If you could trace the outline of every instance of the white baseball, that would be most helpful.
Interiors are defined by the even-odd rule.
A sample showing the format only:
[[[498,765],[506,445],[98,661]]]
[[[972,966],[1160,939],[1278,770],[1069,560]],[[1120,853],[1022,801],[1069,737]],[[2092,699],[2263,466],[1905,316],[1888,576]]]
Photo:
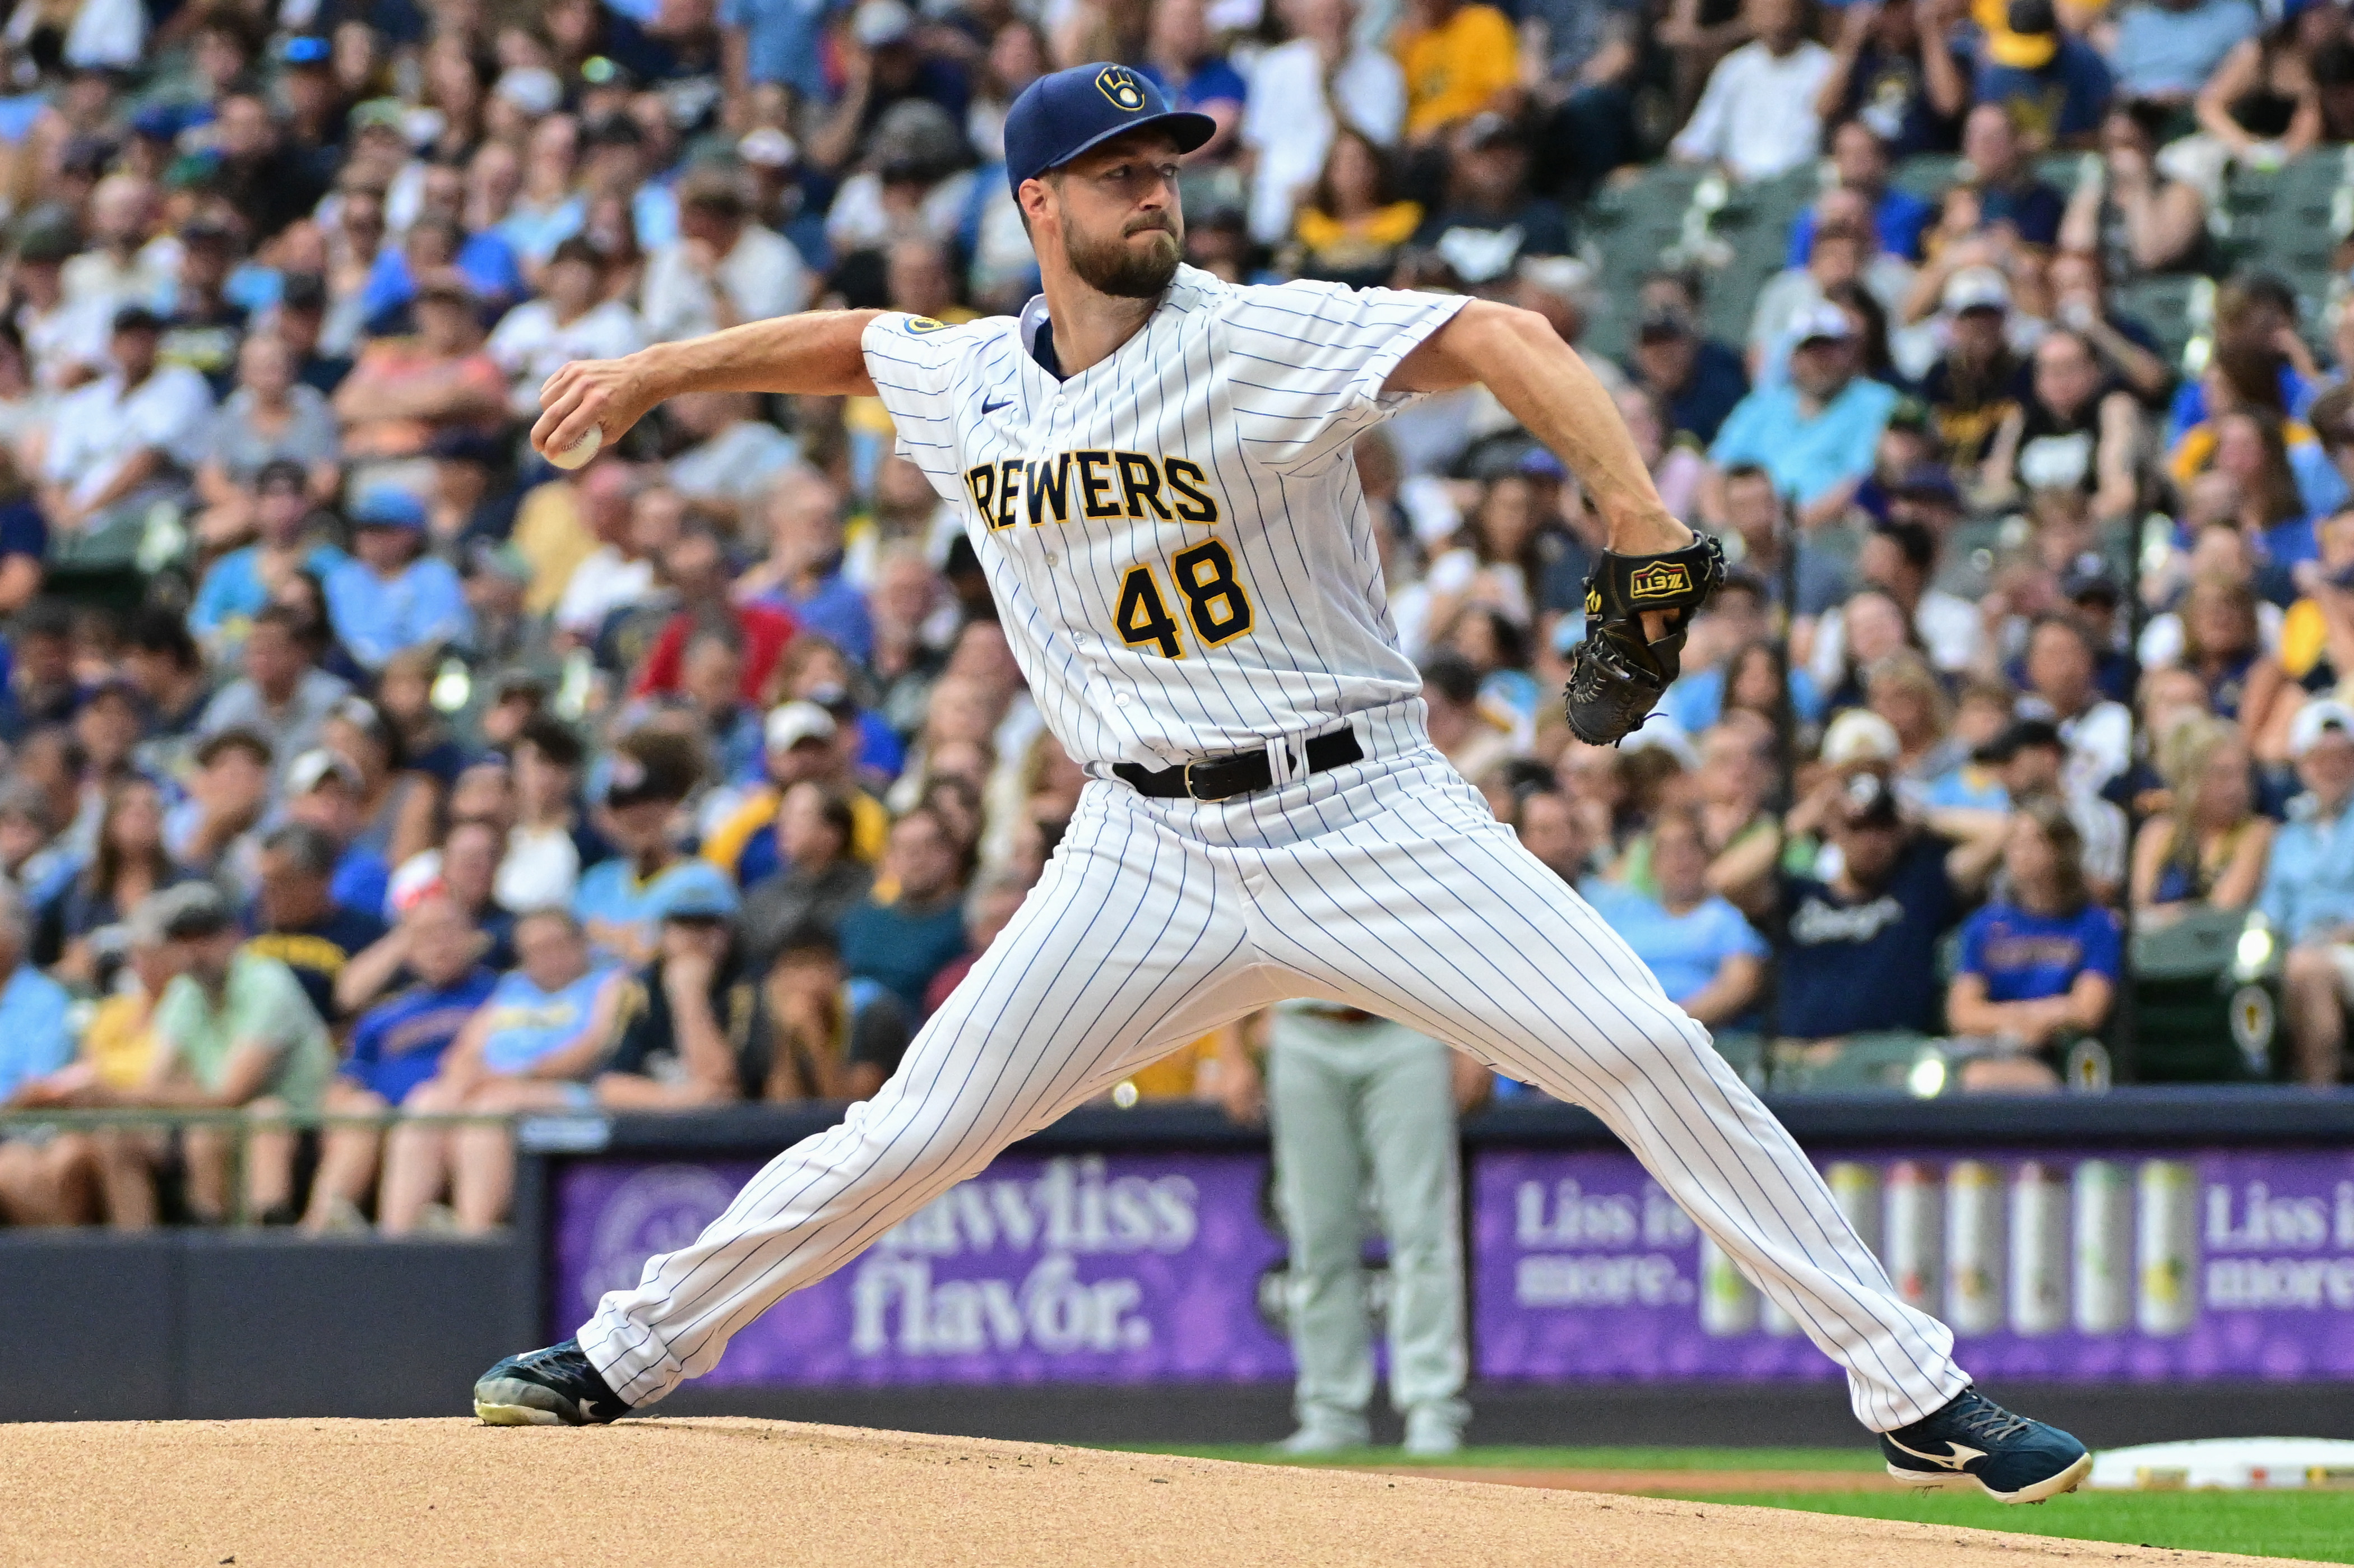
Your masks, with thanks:
[[[564,470],[578,470],[592,460],[602,447],[601,428],[592,425],[581,438],[563,451],[545,454],[554,465]]]

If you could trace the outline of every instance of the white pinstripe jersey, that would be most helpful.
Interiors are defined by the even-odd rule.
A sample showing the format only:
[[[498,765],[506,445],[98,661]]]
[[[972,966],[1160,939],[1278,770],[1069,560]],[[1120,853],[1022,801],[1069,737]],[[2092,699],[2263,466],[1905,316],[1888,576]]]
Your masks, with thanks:
[[[1186,266],[1145,325],[1109,357],[1065,380],[1048,372],[1028,349],[1046,318],[1042,298],[1023,313],[953,327],[896,313],[877,317],[864,334],[865,363],[897,429],[899,449],[963,514],[1013,647],[1047,724],[1076,761],[1164,766],[1332,728],[1351,714],[1416,695],[1420,683],[1390,620],[1372,524],[1352,459],[1353,439],[1412,399],[1382,388],[1403,357],[1460,307],[1461,298],[1303,281],[1239,288]]]

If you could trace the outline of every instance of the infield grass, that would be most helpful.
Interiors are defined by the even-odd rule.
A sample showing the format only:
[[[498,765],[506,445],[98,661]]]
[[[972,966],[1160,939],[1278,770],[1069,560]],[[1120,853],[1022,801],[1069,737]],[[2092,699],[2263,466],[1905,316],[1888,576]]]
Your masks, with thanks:
[[[1706,1501],[1775,1507],[2094,1541],[2354,1563],[2354,1492],[2317,1491],[2079,1492],[2034,1507],[2005,1507],[1982,1498],[1944,1493],[1718,1493]]]
[[[2005,1507],[1978,1496],[1906,1491],[1681,1491],[1659,1486],[1651,1493],[1702,1502],[1771,1507],[2091,1541],[2354,1563],[2354,1491],[2225,1492],[2221,1491],[2079,1492],[2035,1507]],[[1442,1460],[1417,1462],[1391,1448],[1367,1448],[1310,1459],[1294,1459],[1267,1446],[1166,1446],[1137,1445],[1126,1451],[1168,1453],[1244,1462],[1394,1468],[1427,1465],[1441,1470],[1488,1467],[1520,1470],[1632,1471],[1808,1471],[1881,1473],[1879,1456],[1871,1448],[1558,1447],[1470,1447]]]

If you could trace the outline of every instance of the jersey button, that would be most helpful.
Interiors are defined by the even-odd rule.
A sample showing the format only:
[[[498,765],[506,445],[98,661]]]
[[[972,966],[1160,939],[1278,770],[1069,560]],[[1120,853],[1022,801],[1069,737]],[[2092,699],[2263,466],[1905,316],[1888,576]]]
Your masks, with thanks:
[[[1055,552],[1048,551],[1043,556],[1044,564],[1050,567],[1058,564],[1059,557]]]
[[[1122,691],[1114,693],[1114,705],[1123,707],[1129,705],[1131,700],[1129,693]]]

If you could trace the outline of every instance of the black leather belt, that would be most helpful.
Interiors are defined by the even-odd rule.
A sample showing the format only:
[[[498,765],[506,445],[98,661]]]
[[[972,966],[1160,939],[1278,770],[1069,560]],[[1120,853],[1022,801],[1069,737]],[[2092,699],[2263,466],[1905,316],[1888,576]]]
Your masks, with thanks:
[[[1274,782],[1272,766],[1264,749],[1154,770],[1134,764],[1115,764],[1112,772],[1147,797],[1214,802],[1270,789]],[[1319,773],[1363,760],[1365,756],[1352,727],[1343,727],[1310,738],[1303,746],[1307,774]]]

